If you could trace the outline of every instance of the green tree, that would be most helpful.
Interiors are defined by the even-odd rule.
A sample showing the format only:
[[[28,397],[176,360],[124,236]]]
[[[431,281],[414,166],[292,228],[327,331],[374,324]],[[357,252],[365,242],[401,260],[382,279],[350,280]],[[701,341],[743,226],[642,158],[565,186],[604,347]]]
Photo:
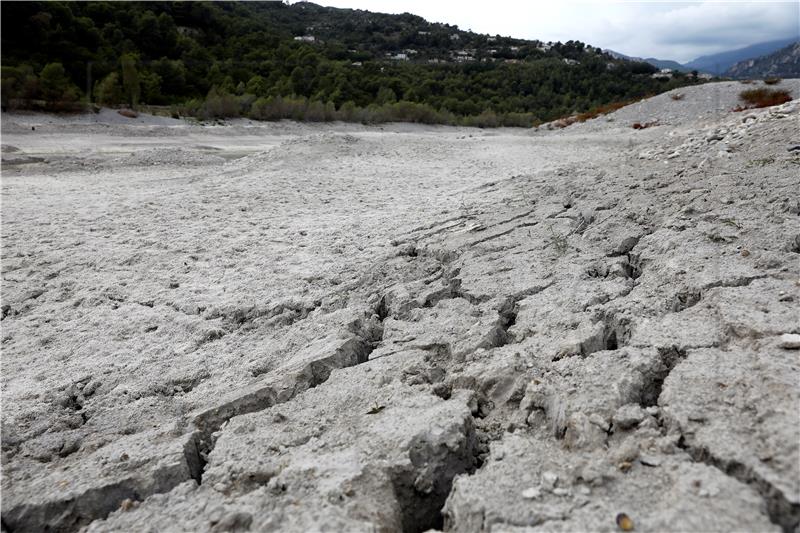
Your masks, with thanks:
[[[122,104],[124,100],[123,92],[118,73],[116,71],[111,73],[100,81],[96,83],[93,92],[95,101],[102,105],[110,106]]]
[[[74,102],[78,100],[80,96],[79,90],[70,80],[66,73],[65,69],[61,63],[49,63],[40,72],[39,79],[42,97],[49,103],[70,102]]]
[[[391,88],[387,87],[381,87],[378,92],[376,98],[376,103],[381,104],[379,105],[395,103],[397,99],[395,92]]]
[[[122,81],[123,93],[127,104],[134,108],[138,105],[141,89],[139,76],[136,64],[136,57],[131,54],[123,54],[120,59],[122,71]]]

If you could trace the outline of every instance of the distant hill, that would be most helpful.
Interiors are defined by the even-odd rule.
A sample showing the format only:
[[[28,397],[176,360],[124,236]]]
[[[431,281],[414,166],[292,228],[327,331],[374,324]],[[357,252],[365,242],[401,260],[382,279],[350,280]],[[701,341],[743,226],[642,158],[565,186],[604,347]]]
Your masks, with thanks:
[[[88,101],[110,106],[143,104],[173,106],[173,114],[188,114],[205,118],[241,116],[263,119],[347,120],[369,122],[394,120],[482,125],[529,125],[698,82],[692,78],[654,79],[655,67],[643,62],[615,59],[597,48],[574,40],[554,43],[475,33],[448,24],[432,23],[409,13],[396,15],[326,7],[307,2],[0,2],[2,51],[2,107],[42,107],[55,110]]]
[[[644,61],[660,69],[664,69],[666,68],[674,70],[686,72],[690,70],[681,64],[675,61],[671,60],[663,60],[655,58],[645,58]]]
[[[740,78],[761,78],[772,77],[795,78],[800,77],[800,40],[771,54],[757,58],[739,62],[726,71],[724,75],[727,77]]]
[[[654,58],[643,58],[626,55],[606,48],[604,51],[613,57],[619,59],[644,62],[654,66],[659,69],[666,69],[666,68],[682,72],[688,72],[692,70],[685,67],[677,61],[669,60],[665,60]]]
[[[738,49],[699,57],[683,65],[690,70],[696,70],[717,75],[721,75],[737,63],[770,54],[787,46],[798,40],[797,36],[768,42],[764,42]]]

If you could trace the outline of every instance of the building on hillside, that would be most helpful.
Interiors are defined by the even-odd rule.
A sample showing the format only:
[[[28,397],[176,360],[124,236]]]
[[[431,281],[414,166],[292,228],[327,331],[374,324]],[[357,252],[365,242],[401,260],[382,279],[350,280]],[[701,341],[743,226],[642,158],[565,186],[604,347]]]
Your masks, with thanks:
[[[563,62],[566,64],[571,66],[580,64],[580,62],[576,60],[568,58],[563,58]]]
[[[305,35],[301,36],[295,36],[294,39],[295,41],[304,42],[315,42],[315,37],[311,35]]]

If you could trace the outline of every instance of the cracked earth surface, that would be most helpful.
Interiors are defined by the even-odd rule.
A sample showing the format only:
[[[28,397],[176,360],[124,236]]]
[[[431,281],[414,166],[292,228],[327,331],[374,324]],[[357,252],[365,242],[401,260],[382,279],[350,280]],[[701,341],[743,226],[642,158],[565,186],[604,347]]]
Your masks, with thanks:
[[[2,523],[4,531],[505,531],[616,531],[618,514],[625,513],[640,531],[797,531],[800,523],[800,257],[800,100],[768,109],[731,113],[742,84],[724,83],[682,89],[683,101],[661,95],[596,120],[559,130],[481,130],[403,125],[380,127],[249,123],[207,126],[146,117],[131,125],[108,111],[98,119],[4,114],[2,205]],[[791,79],[782,83],[800,97],[800,83]],[[637,131],[630,124],[654,121],[660,125]]]

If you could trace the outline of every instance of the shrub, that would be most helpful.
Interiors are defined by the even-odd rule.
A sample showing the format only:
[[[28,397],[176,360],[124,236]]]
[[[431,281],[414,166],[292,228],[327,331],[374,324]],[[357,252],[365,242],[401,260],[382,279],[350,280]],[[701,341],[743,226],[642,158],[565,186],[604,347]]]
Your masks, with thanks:
[[[763,79],[765,85],[774,85],[778,84],[782,81],[781,78],[777,77],[771,77]]]
[[[40,83],[32,67],[28,65],[21,65],[18,67],[8,67],[4,66],[0,68],[0,96],[2,99],[2,105],[4,109],[11,104],[23,107],[32,107],[31,102],[40,96]]]
[[[131,54],[125,54],[120,57],[120,61],[122,72],[122,86],[125,99],[128,104],[134,109],[139,103],[139,98],[141,94],[141,89],[138,71],[136,66],[137,58]]]
[[[650,122],[641,123],[636,121],[633,125],[632,123],[632,128],[637,130],[644,129],[654,126],[658,125],[658,121],[652,121]]]
[[[763,108],[782,104],[792,100],[791,94],[786,90],[763,88],[758,88],[742,91],[739,96],[747,105],[744,109],[753,108]]]
[[[50,63],[45,66],[40,73],[39,80],[42,95],[49,109],[56,111],[75,111],[80,110],[82,106],[79,101],[80,97],[80,91],[70,80],[66,73],[64,68],[61,63]]]
[[[112,72],[101,80],[96,83],[94,89],[94,98],[97,103],[108,106],[120,104],[124,102],[123,90],[117,72]]]
[[[205,118],[221,118],[238,116],[238,104],[234,96],[226,94],[216,94],[212,88],[207,98],[205,104]]]
[[[670,95],[670,98],[675,101],[679,101],[684,99],[685,95],[686,94],[680,93],[674,93]]]

